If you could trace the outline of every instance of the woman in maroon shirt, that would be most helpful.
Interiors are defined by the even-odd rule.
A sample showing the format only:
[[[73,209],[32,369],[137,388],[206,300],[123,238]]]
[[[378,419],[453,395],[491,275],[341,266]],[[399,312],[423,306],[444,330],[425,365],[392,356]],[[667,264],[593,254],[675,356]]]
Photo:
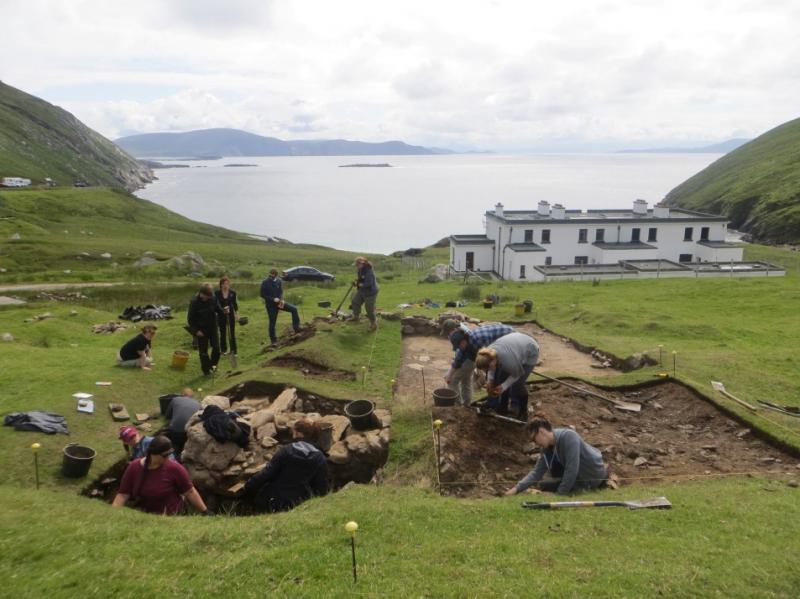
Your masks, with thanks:
[[[208,510],[202,498],[193,485],[190,477],[183,465],[169,458],[173,450],[170,440],[164,436],[156,436],[148,448],[146,457],[132,461],[128,466],[124,474],[117,494],[112,504],[115,508],[124,506],[129,499],[133,499],[142,510],[147,512],[166,515],[173,515],[179,512],[185,499],[201,514],[208,515]]]

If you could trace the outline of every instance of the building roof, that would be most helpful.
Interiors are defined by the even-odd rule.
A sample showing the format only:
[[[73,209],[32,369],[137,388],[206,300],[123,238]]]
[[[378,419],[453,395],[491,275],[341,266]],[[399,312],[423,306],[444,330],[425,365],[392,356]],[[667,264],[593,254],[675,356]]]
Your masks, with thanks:
[[[591,243],[594,246],[604,250],[636,250],[657,249],[657,247],[643,242],[598,242]]]
[[[479,245],[481,244],[494,245],[494,240],[490,239],[484,234],[465,234],[461,235],[450,235],[450,241],[456,244],[471,245]]]
[[[553,223],[590,224],[615,224],[643,222],[649,223],[668,222],[729,222],[727,217],[714,215],[674,208],[670,208],[668,217],[655,217],[652,209],[645,214],[638,214],[628,209],[603,209],[580,211],[582,210],[566,210],[564,218],[553,218],[552,213],[548,216],[540,215],[537,210],[505,210],[502,217],[498,216],[494,210],[485,211],[486,216],[508,224],[549,224]]]
[[[524,243],[516,243],[508,244],[506,247],[511,250],[517,252],[529,252],[546,251],[546,248],[532,242],[528,242]]]
[[[733,243],[725,241],[699,240],[697,244],[712,248],[736,248],[743,247],[739,244]]]

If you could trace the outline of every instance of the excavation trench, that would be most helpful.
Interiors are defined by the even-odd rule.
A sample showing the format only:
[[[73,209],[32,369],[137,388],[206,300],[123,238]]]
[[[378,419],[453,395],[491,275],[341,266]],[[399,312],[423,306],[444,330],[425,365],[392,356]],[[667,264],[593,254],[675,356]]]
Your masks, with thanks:
[[[224,409],[238,413],[241,421],[249,425],[250,431],[245,448],[231,442],[220,443],[208,434],[198,412],[187,424],[187,442],[181,458],[195,485],[212,511],[232,515],[252,513],[252,506],[235,490],[254,475],[260,472],[281,447],[291,443],[294,424],[302,418],[318,421],[324,432],[317,444],[327,457],[330,490],[335,491],[350,482],[370,483],[388,459],[391,417],[387,410],[376,409],[360,430],[355,428],[345,414],[346,401],[322,396],[284,385],[257,381],[248,381],[229,388],[220,395],[205,398],[204,403],[212,403]],[[87,486],[81,494],[111,502],[116,493],[127,463],[125,459],[121,459]]]
[[[634,413],[622,411],[601,400],[552,382],[530,383],[530,409],[544,409],[555,427],[572,427],[588,442],[601,450],[607,464],[623,485],[669,480],[740,474],[782,474],[788,471],[798,472],[798,452],[752,430],[732,413],[727,413],[709,399],[680,383],[662,380],[628,387],[600,387],[575,379],[565,379],[573,384],[612,399],[642,403],[642,412]],[[480,415],[474,410],[462,407],[435,408],[432,415],[444,422],[441,428],[440,482],[443,494],[470,497],[499,495],[532,469],[538,456],[538,449],[530,443],[523,426]]]
[[[267,367],[271,366],[285,368],[298,371],[306,378],[331,380],[338,381],[352,381],[356,380],[356,373],[347,371],[332,369],[325,365],[309,359],[298,353],[288,353],[265,362],[262,366]]]

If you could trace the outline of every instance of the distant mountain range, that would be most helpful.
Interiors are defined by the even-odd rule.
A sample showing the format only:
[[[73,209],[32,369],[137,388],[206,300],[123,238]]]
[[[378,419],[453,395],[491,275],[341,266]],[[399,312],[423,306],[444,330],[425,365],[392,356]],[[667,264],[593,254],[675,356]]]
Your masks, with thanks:
[[[236,129],[217,128],[178,133],[151,133],[127,136],[115,140],[116,144],[134,156],[139,157],[166,158],[236,156],[347,156],[370,155],[430,155],[455,153],[450,150],[410,145],[400,141],[390,141],[377,143],[343,140],[285,140],[262,136]]]
[[[132,190],[142,187],[154,178],[152,171],[105,138],[85,125],[70,113],[41,99],[0,82],[0,177],[10,176],[29,178],[36,184],[41,184],[48,178],[62,185],[82,184],[116,186]]]
[[[628,149],[619,151],[618,153],[727,153],[747,143],[750,139],[736,138],[715,144],[698,147],[669,147],[646,149]]]

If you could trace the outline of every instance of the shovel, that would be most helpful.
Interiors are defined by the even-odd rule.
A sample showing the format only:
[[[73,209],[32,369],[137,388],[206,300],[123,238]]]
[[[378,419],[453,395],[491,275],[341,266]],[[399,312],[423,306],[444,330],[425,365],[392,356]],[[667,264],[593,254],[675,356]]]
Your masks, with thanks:
[[[332,317],[333,316],[338,316],[340,313],[341,308],[344,303],[351,292],[354,286],[350,285],[347,290],[344,296],[338,305],[335,311],[331,312]]]
[[[641,404],[611,399],[604,396],[568,383],[564,381],[548,376],[536,371],[532,371],[533,374],[554,382],[558,383],[578,392],[583,393],[610,403],[616,408],[621,410],[633,412],[641,412]]]
[[[632,510],[641,509],[671,509],[672,505],[666,497],[657,497],[648,499],[636,501],[576,501],[554,502],[523,502],[521,507],[532,509],[546,509],[567,508],[590,507],[627,507]]]
[[[741,405],[754,413],[757,409],[756,407],[742,400],[727,392],[722,382],[716,381],[711,381],[711,384],[714,389],[730,399]]]

